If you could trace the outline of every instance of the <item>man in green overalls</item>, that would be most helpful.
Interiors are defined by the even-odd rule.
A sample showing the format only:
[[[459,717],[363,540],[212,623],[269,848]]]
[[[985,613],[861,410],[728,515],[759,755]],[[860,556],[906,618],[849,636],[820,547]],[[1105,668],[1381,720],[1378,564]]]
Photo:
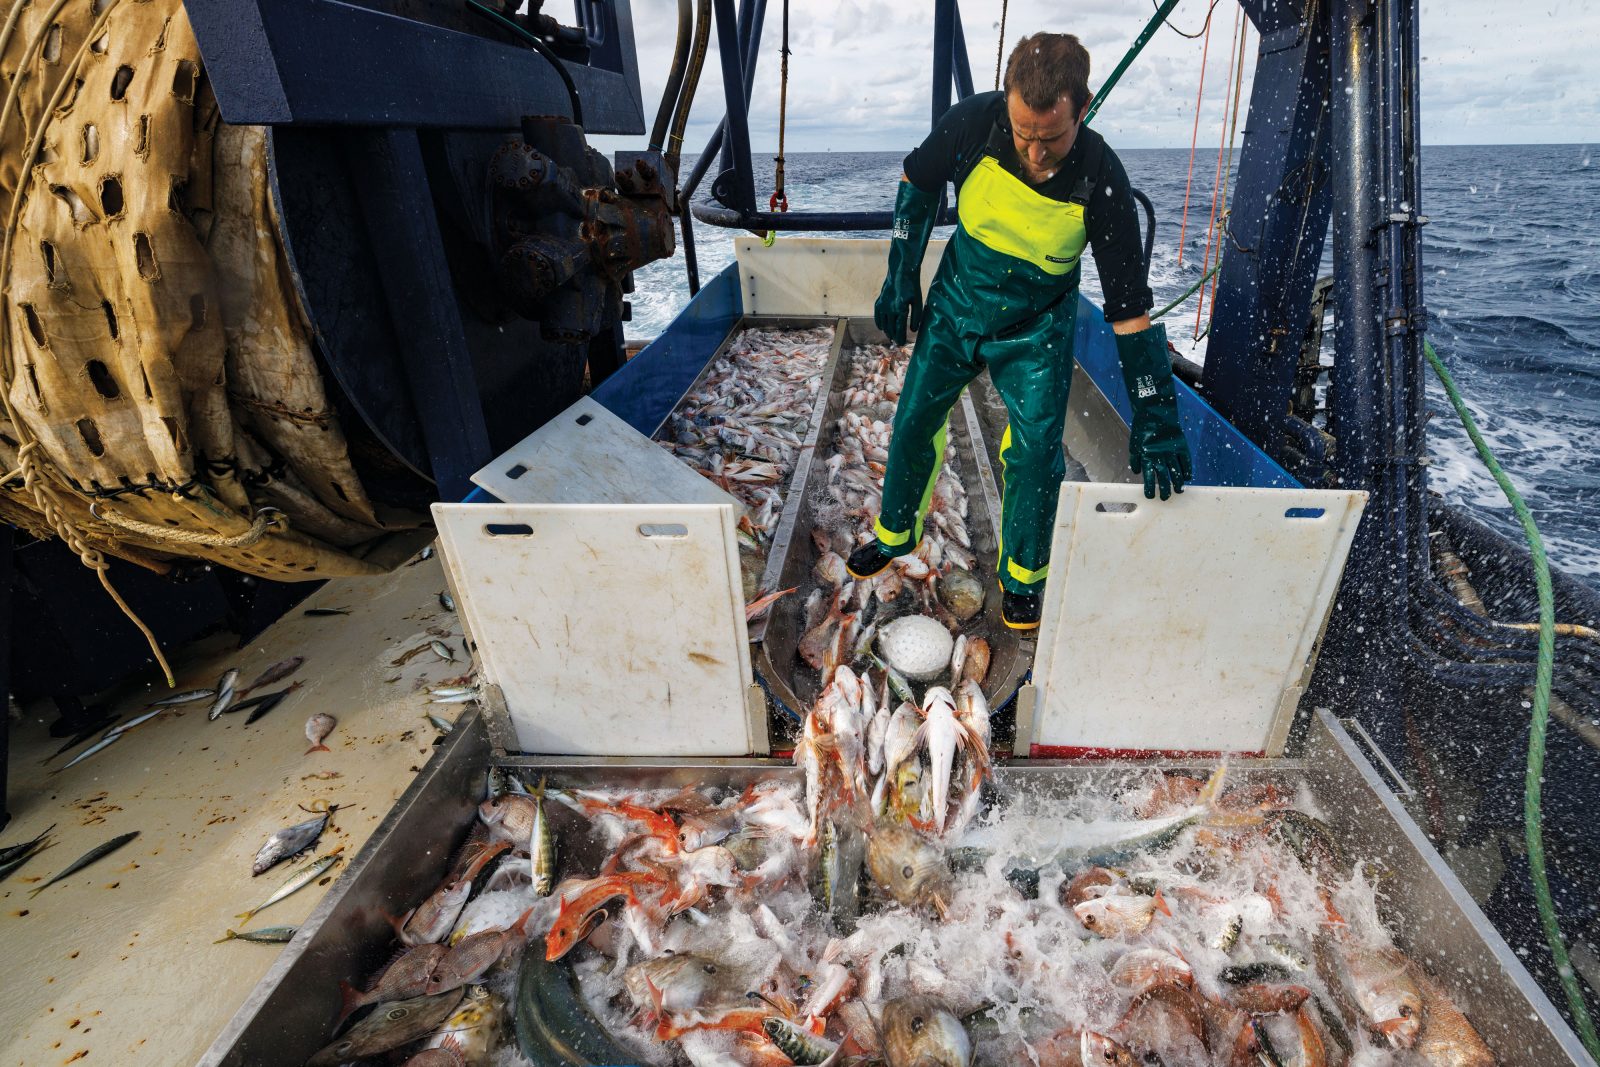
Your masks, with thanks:
[[[898,194],[888,273],[875,308],[875,320],[895,344],[904,344],[908,321],[917,338],[896,413],[876,537],[851,553],[847,569],[858,578],[870,577],[916,547],[943,455],[949,410],[969,382],[986,367],[1010,417],[1001,445],[1004,489],[999,571],[1004,622],[1015,630],[1038,627],[1064,459],[1063,437],[1071,372],[1081,253],[1092,246],[1133,409],[1129,454],[1132,471],[1143,474],[1146,497],[1180,492],[1191,476],[1191,457],[1179,423],[1164,327],[1153,325],[1135,204],[1122,163],[1097,133],[1081,126],[1089,104],[1089,54],[1073,35],[1039,33],[1020,41],[1007,63],[1004,92],[976,94],[950,108],[931,135],[906,158]],[[919,271],[946,181],[957,185],[959,225],[945,251],[923,313]]]

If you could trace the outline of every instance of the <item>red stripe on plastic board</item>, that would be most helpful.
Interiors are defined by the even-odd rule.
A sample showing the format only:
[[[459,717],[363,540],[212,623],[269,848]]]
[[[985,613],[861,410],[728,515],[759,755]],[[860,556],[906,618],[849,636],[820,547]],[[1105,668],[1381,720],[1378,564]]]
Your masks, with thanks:
[[[1030,758],[1043,759],[1134,760],[1162,759],[1169,760],[1216,760],[1224,757],[1257,758],[1265,757],[1264,751],[1244,752],[1226,752],[1218,750],[1181,750],[1114,748],[1030,744]]]

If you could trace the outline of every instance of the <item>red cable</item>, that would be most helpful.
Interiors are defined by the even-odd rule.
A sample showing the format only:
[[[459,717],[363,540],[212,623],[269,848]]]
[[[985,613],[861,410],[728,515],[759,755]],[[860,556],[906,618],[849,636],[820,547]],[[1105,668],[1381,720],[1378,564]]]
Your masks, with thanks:
[[[1202,62],[1191,141],[1191,152],[1189,158],[1184,207],[1181,225],[1177,265],[1181,267],[1185,246],[1186,223],[1189,208],[1193,169],[1197,142],[1198,123],[1203,97],[1203,92],[1209,46],[1209,35],[1211,20],[1208,15],[1205,28]]]
[[[1241,7],[1236,10],[1236,18],[1230,48],[1229,70],[1227,76],[1216,170],[1214,181],[1206,248],[1201,270],[1203,276],[1210,266],[1210,257],[1215,238],[1216,209],[1221,186],[1223,156],[1227,140],[1228,112],[1228,101],[1232,86],[1234,69],[1234,59],[1238,42],[1239,23],[1242,12]],[[1199,294],[1194,331],[1198,338],[1206,293],[1203,287]]]

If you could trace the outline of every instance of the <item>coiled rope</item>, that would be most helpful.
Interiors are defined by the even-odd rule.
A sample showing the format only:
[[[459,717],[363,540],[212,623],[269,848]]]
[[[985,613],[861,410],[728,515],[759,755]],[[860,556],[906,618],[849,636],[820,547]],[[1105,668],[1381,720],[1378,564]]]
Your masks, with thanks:
[[[1542,786],[1553,673],[1555,628],[1552,584],[1544,543],[1529,508],[1489,448],[1446,367],[1429,341],[1424,340],[1424,352],[1478,453],[1506,497],[1521,524],[1531,555],[1539,604],[1539,638],[1525,779],[1524,832],[1536,904],[1544,936],[1581,1040],[1590,1055],[1600,1062],[1600,1041],[1577,980],[1555,910],[1550,889],[1542,833]]]
[[[176,543],[197,545],[218,548],[237,548],[248,547],[259,541],[273,526],[286,525],[286,521],[278,508],[264,507],[258,510],[249,529],[242,534],[231,536],[154,525],[102,508],[98,501],[90,505],[90,512],[96,519],[147,537]]]

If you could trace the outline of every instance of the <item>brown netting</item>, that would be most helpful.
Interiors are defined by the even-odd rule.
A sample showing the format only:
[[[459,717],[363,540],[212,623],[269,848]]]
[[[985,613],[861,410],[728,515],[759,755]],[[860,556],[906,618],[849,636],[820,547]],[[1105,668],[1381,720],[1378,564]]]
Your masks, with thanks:
[[[7,393],[0,428],[0,518],[40,535],[62,535],[91,567],[103,551],[161,570],[175,557],[199,557],[266,578],[289,580],[378,573],[382,568],[364,557],[378,539],[417,522],[378,515],[362,487],[312,353],[310,333],[289,277],[268,188],[266,131],[222,123],[180,0],[13,0],[0,33],[0,82],[7,104],[0,116],[0,214],[7,238],[0,268],[6,307],[0,326],[0,387]]]

